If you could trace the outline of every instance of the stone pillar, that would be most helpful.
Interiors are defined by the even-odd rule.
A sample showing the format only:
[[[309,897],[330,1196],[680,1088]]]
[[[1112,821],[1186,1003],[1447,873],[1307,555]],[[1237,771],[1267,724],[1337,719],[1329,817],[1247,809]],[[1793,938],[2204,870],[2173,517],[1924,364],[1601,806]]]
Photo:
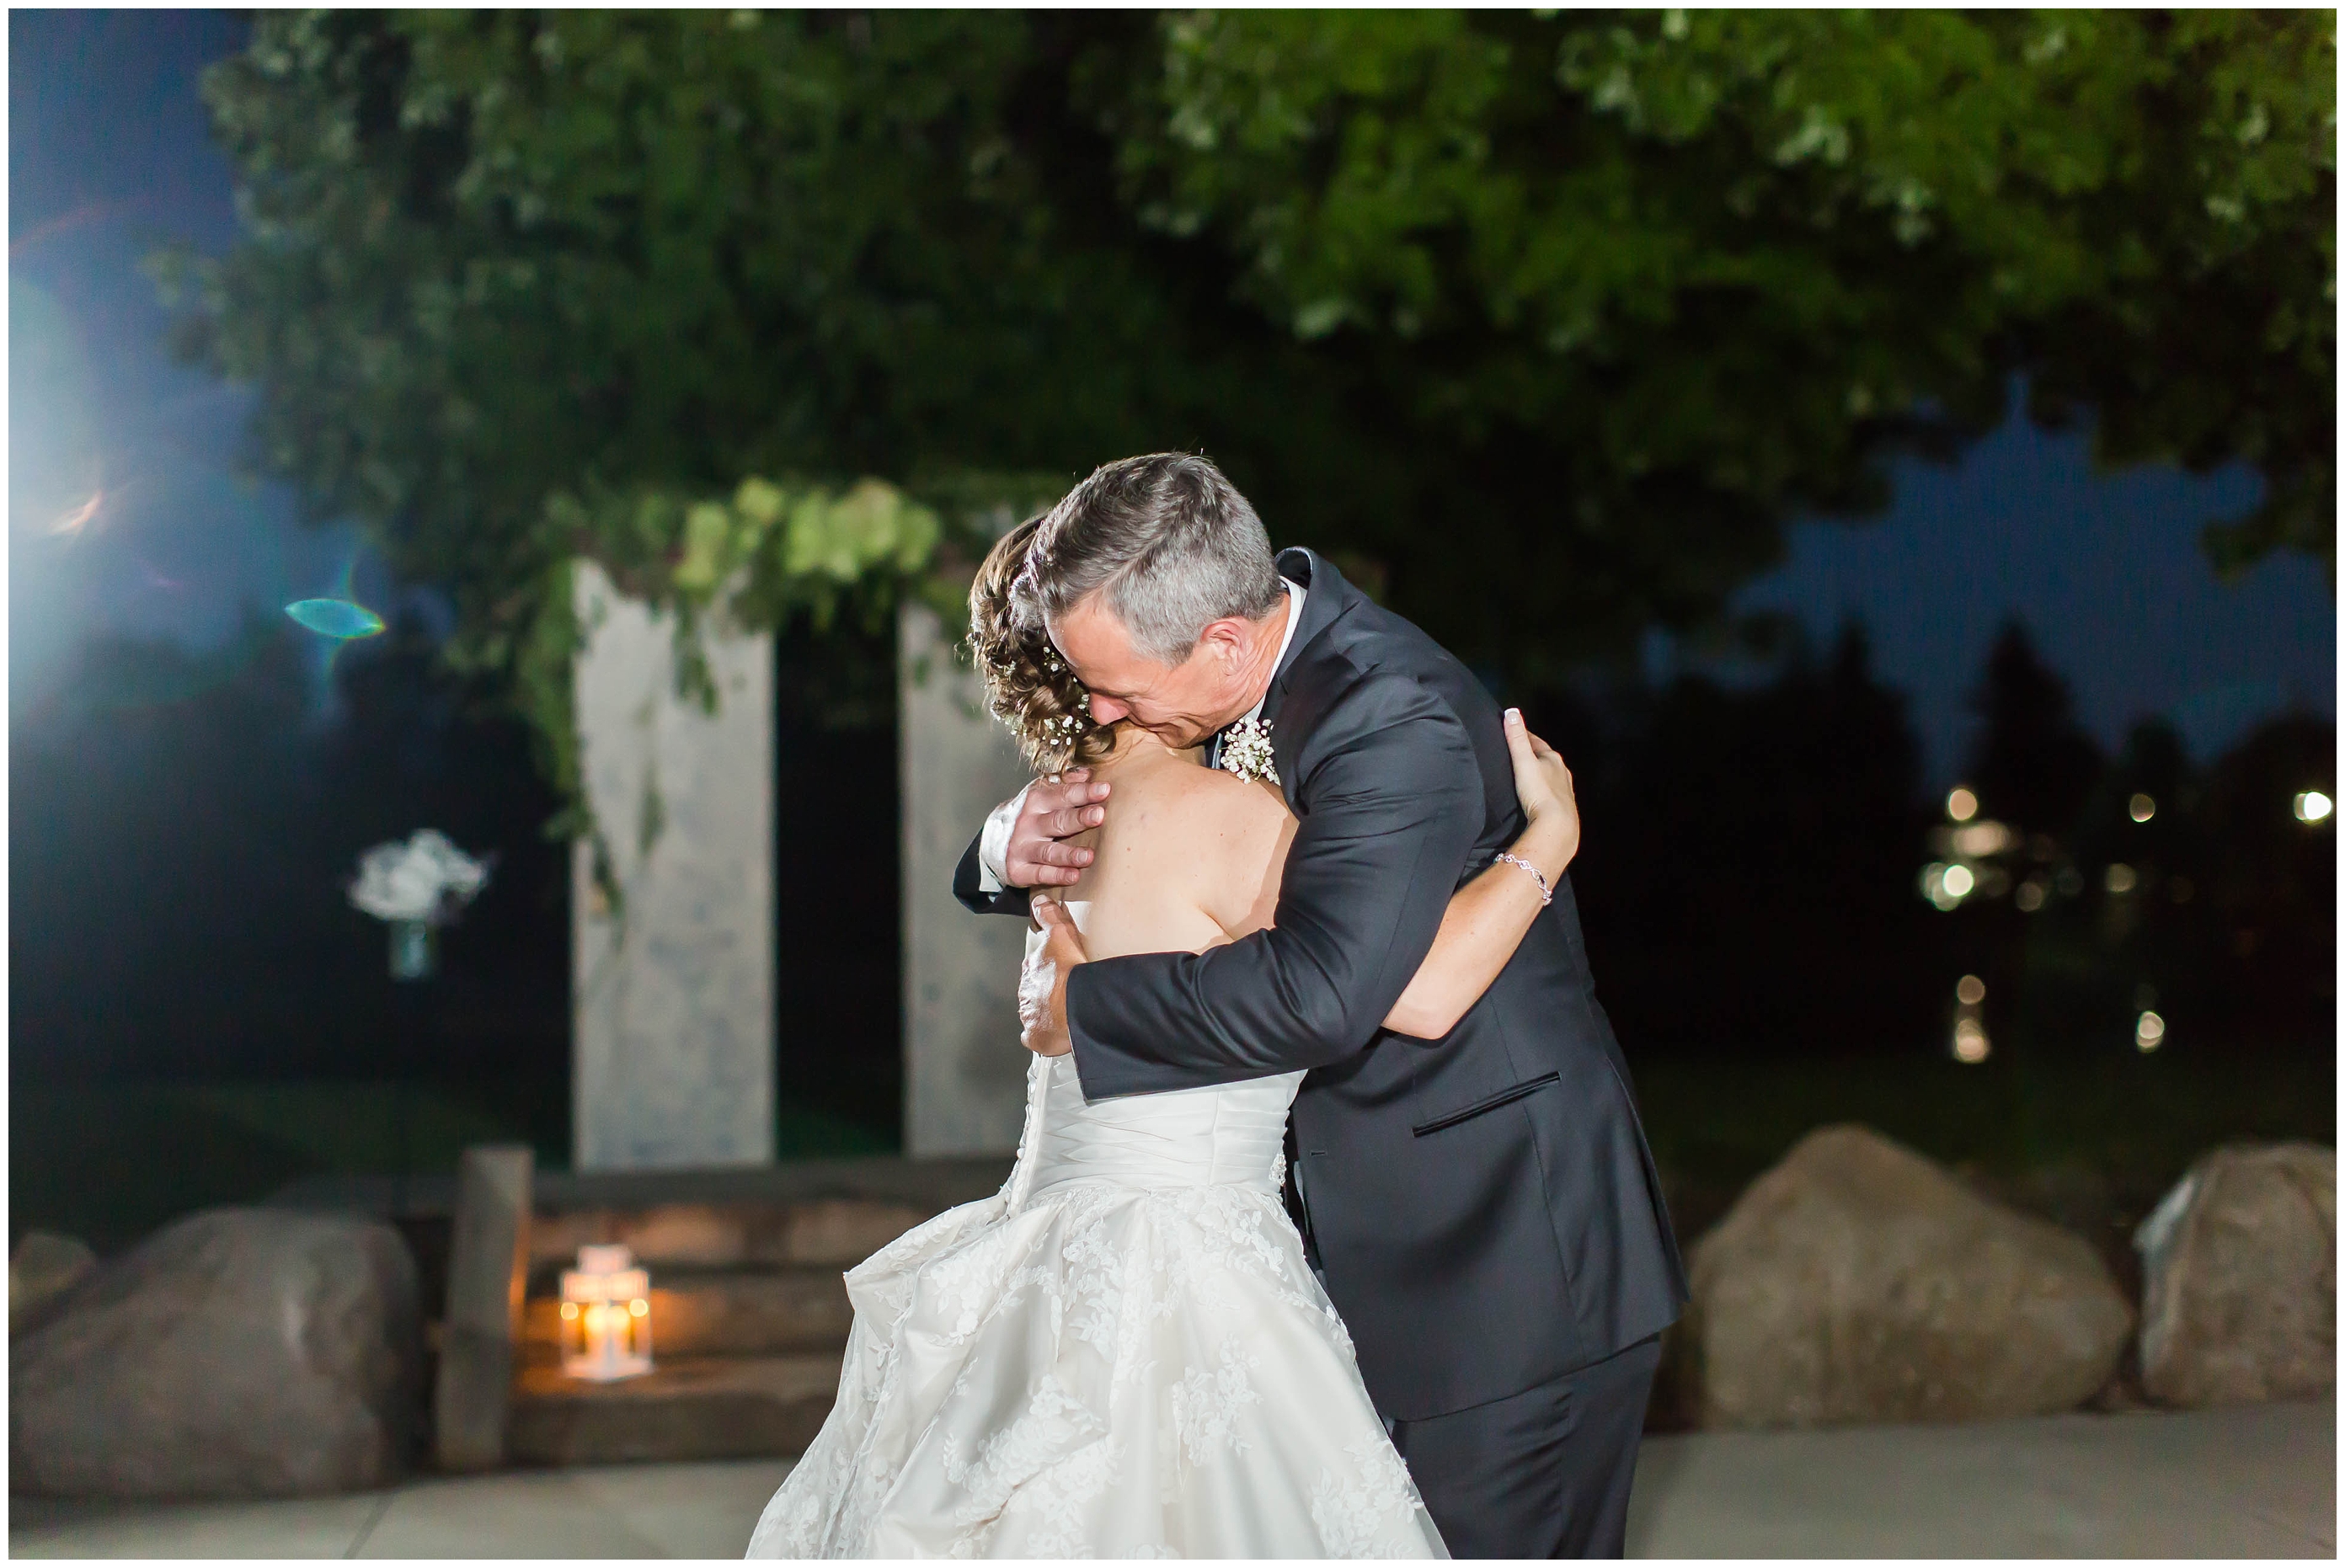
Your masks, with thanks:
[[[1020,1047],[1015,996],[1025,925],[1009,916],[971,915],[951,896],[951,877],[969,839],[993,807],[1020,789],[1030,775],[1007,732],[983,710],[980,683],[944,642],[935,612],[911,604],[899,612],[899,754],[906,1093],[905,1148],[913,1157],[1015,1151],[1022,1120],[1028,1054]]]
[[[440,1468],[450,1472],[492,1469],[503,1463],[509,1397],[520,1334],[531,1241],[533,1154],[525,1144],[469,1147],[460,1157],[450,1253],[448,1289],[433,1404],[434,1439]]]
[[[771,636],[745,634],[711,617],[700,644],[720,700],[713,715],[676,693],[673,622],[620,593],[596,565],[579,561],[573,590],[584,642],[574,669],[581,779],[622,897],[614,908],[597,883],[592,843],[574,846],[574,1161],[580,1171],[758,1165],[774,1159],[773,662]]]

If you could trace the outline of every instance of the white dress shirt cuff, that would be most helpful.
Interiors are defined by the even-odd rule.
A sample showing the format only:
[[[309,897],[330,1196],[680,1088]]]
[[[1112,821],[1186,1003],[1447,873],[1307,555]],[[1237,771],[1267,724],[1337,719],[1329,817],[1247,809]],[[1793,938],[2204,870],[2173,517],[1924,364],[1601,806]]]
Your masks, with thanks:
[[[979,854],[980,891],[989,895],[1000,892],[1007,885],[1006,854],[1012,830],[1028,792],[1031,786],[1030,783],[1010,800],[1000,806],[988,818],[980,835]]]

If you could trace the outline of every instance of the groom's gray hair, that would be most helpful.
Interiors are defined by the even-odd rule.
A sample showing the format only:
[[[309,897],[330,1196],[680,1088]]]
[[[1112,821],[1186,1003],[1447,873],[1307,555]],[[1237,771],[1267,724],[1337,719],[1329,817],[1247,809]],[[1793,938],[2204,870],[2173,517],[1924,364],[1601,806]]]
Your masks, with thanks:
[[[1121,460],[1096,469],[1045,515],[1010,594],[1020,622],[1039,632],[1096,591],[1142,653],[1170,666],[1186,661],[1207,624],[1228,616],[1259,619],[1275,606],[1283,589],[1266,531],[1252,506],[1209,460],[1190,453],[1160,453]]]

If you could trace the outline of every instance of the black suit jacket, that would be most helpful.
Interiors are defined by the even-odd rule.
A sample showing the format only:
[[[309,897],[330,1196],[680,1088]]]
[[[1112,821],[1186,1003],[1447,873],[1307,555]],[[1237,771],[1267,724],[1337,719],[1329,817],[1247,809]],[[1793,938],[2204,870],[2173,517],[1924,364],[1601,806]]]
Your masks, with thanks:
[[[1387,1419],[1423,1420],[1519,1392],[1656,1333],[1674,1320],[1687,1297],[1683,1269],[1635,1108],[1626,1064],[1593,992],[1568,876],[1491,987],[1445,1039],[1421,1042],[1378,1027],[1427,953],[1450,896],[1523,830],[1499,708],[1461,663],[1408,622],[1377,607],[1311,551],[1288,551],[1280,570],[1309,589],[1301,622],[1264,702],[1280,782],[1298,821],[1273,928],[1202,954],[1138,955],[1090,962],[1070,977],[1067,1011],[1083,1092],[1093,1100],[1309,1069],[1290,1114],[1296,1197],[1329,1292],[1352,1333],[1368,1390]],[[1023,892],[980,893],[974,842],[956,878],[956,894],[978,911],[1024,912]]]

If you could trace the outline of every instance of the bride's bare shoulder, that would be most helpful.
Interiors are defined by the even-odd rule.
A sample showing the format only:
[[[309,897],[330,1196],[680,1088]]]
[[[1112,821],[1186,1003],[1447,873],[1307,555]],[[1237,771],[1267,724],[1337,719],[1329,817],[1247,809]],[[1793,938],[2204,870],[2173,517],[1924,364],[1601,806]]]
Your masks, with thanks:
[[[1274,824],[1288,814],[1282,796],[1271,786],[1202,765],[1193,753],[1173,753],[1156,744],[1132,748],[1095,774],[1112,784],[1111,824],[1142,815],[1169,814],[1192,826],[1221,825],[1234,829]]]
[[[1093,898],[1092,918],[1118,951],[1195,950],[1221,936],[1259,926],[1267,918],[1252,913],[1274,886],[1293,819],[1274,788],[1203,766],[1195,753],[1172,753],[1150,739],[1124,744],[1095,774],[1112,784],[1105,825],[1096,831],[1098,857],[1075,893]]]
[[[1289,817],[1283,799],[1273,787],[1201,765],[1195,753],[1173,753],[1150,739],[1120,749],[1111,764],[1094,774],[1112,784],[1106,826],[1101,832],[1101,848],[1107,853],[1164,864],[1180,857],[1201,869],[1225,857],[1257,858],[1277,839]]]

